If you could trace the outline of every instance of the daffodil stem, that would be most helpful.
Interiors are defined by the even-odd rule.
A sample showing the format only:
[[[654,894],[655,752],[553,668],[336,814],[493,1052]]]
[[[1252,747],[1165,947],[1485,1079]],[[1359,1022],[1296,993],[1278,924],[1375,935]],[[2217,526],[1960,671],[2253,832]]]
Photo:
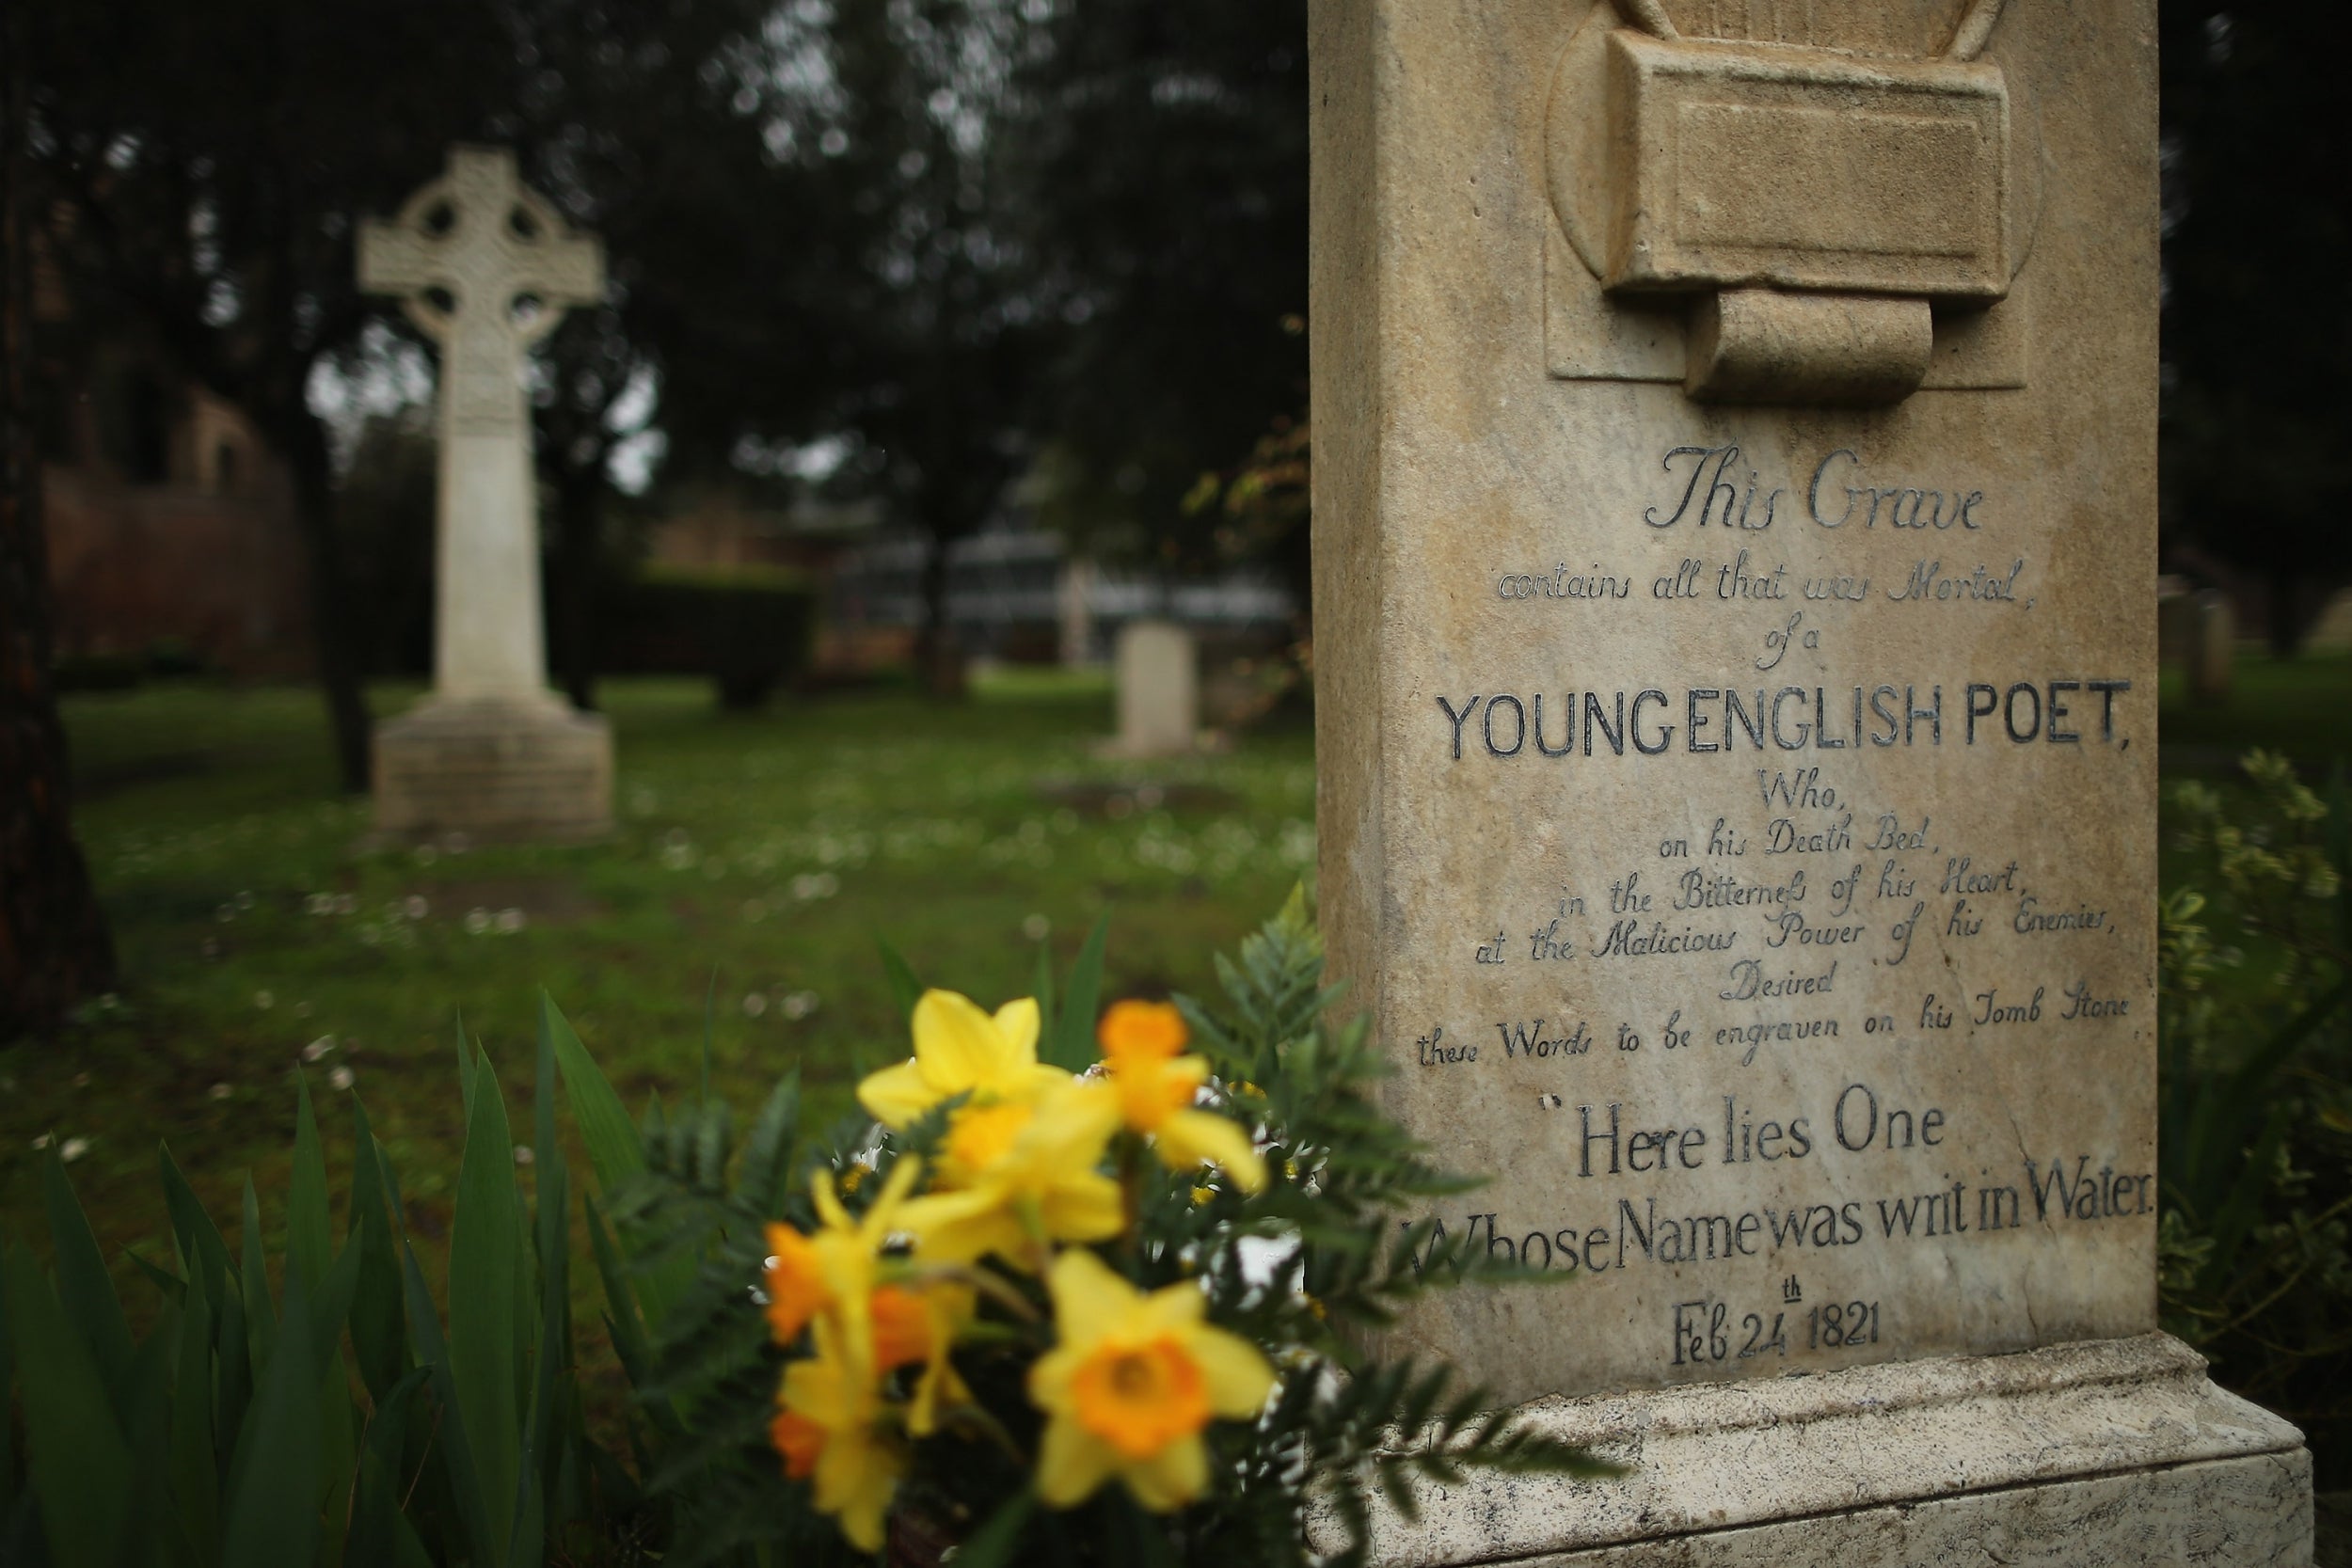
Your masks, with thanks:
[[[942,1416],[942,1424],[952,1427],[968,1427],[984,1438],[997,1445],[1014,1464],[1026,1468],[1030,1464],[1030,1457],[1024,1453],[1005,1427],[981,1405],[966,1403]]]
[[[969,1284],[1024,1323],[1034,1325],[1042,1323],[1043,1319],[1031,1303],[1016,1289],[992,1270],[975,1265],[946,1268],[929,1274],[928,1277],[951,1280]]]
[[[1120,1139],[1120,1176],[1123,1220],[1122,1243],[1131,1266],[1139,1261],[1141,1243],[1140,1209],[1140,1161],[1142,1146],[1140,1137],[1129,1135]]]

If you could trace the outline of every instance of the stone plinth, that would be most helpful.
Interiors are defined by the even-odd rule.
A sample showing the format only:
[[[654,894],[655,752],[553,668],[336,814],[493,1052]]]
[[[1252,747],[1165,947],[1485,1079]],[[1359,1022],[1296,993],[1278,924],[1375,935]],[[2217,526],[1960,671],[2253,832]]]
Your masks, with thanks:
[[[1528,1409],[1535,1426],[1629,1467],[1624,1478],[1597,1483],[1510,1477],[1418,1490],[1422,1517],[1410,1523],[1376,1500],[1375,1568],[1500,1563],[1630,1568],[1837,1568],[1851,1564],[1948,1568],[1955,1564],[2082,1568],[2131,1565],[2301,1565],[2311,1560],[2311,1461],[2294,1426],[2211,1385],[2202,1359],[2168,1336],[2152,1335],[2010,1354],[1858,1368],[1820,1376],[1542,1402]]]
[[[612,756],[610,730],[602,716],[579,712],[555,699],[431,699],[409,713],[378,725],[375,736],[373,782],[377,832],[395,838],[421,839],[461,833],[472,841],[593,838],[611,828]]]

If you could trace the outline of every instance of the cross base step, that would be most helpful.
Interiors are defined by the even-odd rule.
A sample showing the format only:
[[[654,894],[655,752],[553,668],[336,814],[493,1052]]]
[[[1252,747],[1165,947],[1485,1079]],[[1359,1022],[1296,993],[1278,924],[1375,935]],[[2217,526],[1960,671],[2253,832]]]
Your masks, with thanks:
[[[460,835],[474,842],[571,841],[598,837],[612,829],[612,752],[610,726],[602,716],[579,712],[550,696],[511,698],[430,699],[410,713],[377,724],[373,751],[374,831],[379,839],[415,843]]]

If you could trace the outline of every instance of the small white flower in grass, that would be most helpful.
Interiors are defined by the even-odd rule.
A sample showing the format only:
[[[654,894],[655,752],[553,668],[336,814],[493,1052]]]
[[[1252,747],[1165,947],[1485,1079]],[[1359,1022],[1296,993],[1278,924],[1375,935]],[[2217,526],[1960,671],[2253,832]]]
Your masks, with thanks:
[[[91,1074],[87,1071],[83,1071],[75,1074],[72,1081],[74,1087],[80,1088],[88,1086],[91,1081]]]
[[[89,1149],[89,1140],[79,1136],[67,1138],[59,1148],[59,1158],[67,1164],[80,1160]]]
[[[804,1019],[816,1010],[820,1003],[818,994],[811,990],[799,990],[787,995],[781,1002],[781,1011],[786,1019],[796,1022]]]
[[[1033,942],[1043,942],[1050,933],[1051,926],[1047,917],[1041,913],[1032,913],[1023,920],[1021,929],[1025,938]]]
[[[31,1148],[37,1150],[47,1148],[52,1141],[52,1134],[44,1133],[35,1137],[31,1141]]]
[[[215,1101],[224,1101],[230,1099],[233,1092],[232,1086],[227,1082],[215,1082],[208,1091],[210,1099]]]
[[[305,1001],[295,1003],[293,1011],[294,1016],[297,1018],[309,1018],[312,1012],[311,1005]]]
[[[316,1062],[334,1050],[337,1042],[332,1034],[319,1037],[302,1048],[301,1056],[307,1062]]]
[[[275,1006],[274,993],[266,989],[256,992],[254,998],[254,1003],[258,1009],[268,1010]]]
[[[413,852],[414,859],[421,864],[430,865],[439,859],[439,852],[436,847],[428,844],[418,846]]]
[[[469,934],[479,935],[488,930],[493,917],[486,909],[477,907],[468,911],[463,920],[464,928]]]
[[[746,1016],[755,1018],[762,1016],[768,1008],[768,999],[765,994],[755,991],[747,994],[742,998],[741,1008]]]
[[[356,1075],[349,1067],[338,1065],[328,1073],[328,1083],[331,1088],[340,1091],[349,1090],[356,1081]]]
[[[516,1145],[512,1151],[515,1164],[520,1166],[528,1166],[534,1164],[535,1154],[532,1148],[526,1145]]]
[[[511,907],[499,911],[495,922],[497,929],[501,934],[510,934],[522,930],[526,923],[526,917],[522,909]]]
[[[430,908],[428,900],[421,895],[411,895],[405,898],[403,907],[405,917],[412,921],[420,921],[425,918],[429,912]]]

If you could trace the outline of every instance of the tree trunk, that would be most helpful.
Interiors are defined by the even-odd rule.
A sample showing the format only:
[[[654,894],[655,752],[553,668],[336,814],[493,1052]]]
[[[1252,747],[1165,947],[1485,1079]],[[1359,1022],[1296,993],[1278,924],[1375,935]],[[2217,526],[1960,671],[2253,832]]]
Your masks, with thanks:
[[[924,691],[935,700],[955,701],[966,696],[965,667],[950,624],[948,599],[950,538],[945,532],[933,531],[930,535],[919,584],[922,620],[917,632],[915,648],[917,676]]]
[[[596,709],[595,611],[597,587],[603,481],[600,469],[567,470],[556,485],[557,519],[554,569],[553,645],[560,681],[573,705],[585,712]]]
[[[29,163],[26,146],[30,88],[23,8],[13,8],[0,26],[0,56],[8,62],[0,82],[0,1038],[53,1028],[76,1002],[112,989],[116,968],[110,938],[72,828],[65,737],[51,689],[46,546],[40,500],[40,464],[30,404],[33,393]]]
[[[2267,575],[2267,638],[2273,656],[2281,660],[2293,659],[2299,650],[2304,631],[2304,598],[2300,575],[2291,569],[2273,567]]]
[[[335,526],[330,458],[319,420],[300,403],[298,391],[295,402],[279,421],[280,447],[290,465],[294,482],[296,520],[308,546],[313,643],[318,675],[326,704],[340,783],[346,793],[366,794],[371,784],[372,723],[360,677],[340,537]]]

